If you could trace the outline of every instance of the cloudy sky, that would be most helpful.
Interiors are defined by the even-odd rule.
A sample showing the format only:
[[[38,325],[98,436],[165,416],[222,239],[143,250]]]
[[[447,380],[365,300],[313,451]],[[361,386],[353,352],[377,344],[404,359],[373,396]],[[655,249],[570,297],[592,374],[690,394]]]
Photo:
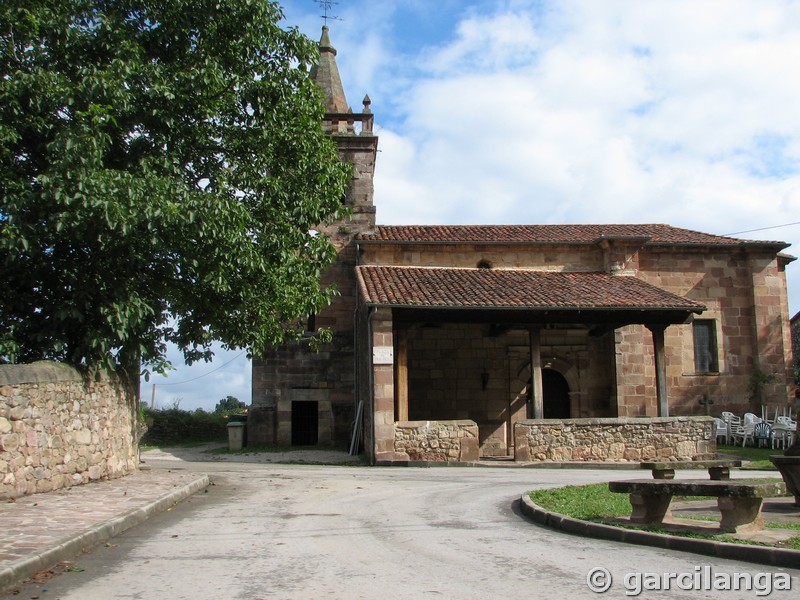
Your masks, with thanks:
[[[331,5],[330,33],[349,103],[357,113],[365,93],[370,96],[380,142],[374,192],[379,224],[664,223],[710,233],[791,242],[788,252],[800,256],[800,2],[793,0],[341,0]],[[250,367],[243,353],[220,353],[212,364],[178,368],[168,379],[157,378],[157,405],[212,409],[219,399],[230,394],[250,403]],[[320,36],[322,8],[312,0],[283,0],[286,21],[317,41]],[[800,311],[800,261],[788,267],[790,314]],[[142,398],[150,399],[151,384],[143,384]]]

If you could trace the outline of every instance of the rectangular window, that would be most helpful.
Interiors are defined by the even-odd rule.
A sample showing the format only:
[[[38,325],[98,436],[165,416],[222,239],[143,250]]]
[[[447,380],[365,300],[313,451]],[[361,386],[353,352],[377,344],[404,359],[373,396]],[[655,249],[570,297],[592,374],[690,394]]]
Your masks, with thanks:
[[[715,321],[707,319],[696,319],[693,323],[693,335],[695,366],[695,372],[700,373],[715,373],[719,372]]]

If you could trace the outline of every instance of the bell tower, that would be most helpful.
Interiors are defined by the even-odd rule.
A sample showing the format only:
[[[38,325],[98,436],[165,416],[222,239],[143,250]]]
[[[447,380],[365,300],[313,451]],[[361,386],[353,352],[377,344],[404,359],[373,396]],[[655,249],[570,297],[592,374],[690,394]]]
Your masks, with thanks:
[[[355,327],[356,289],[355,268],[357,260],[356,234],[374,231],[376,213],[373,201],[373,179],[379,138],[373,133],[374,118],[369,97],[365,95],[361,112],[356,113],[348,106],[336,61],[336,50],[331,44],[327,24],[319,42],[319,59],[310,75],[323,92],[325,111],[322,127],[337,146],[340,160],[353,166],[353,176],[343,201],[350,213],[342,219],[318,225],[317,230],[330,239],[337,252],[337,259],[322,275],[322,285],[335,287],[340,292],[330,305],[309,319],[309,336],[301,341],[282,345],[260,357],[254,357],[252,364],[252,404],[248,413],[248,444],[311,445],[348,447],[355,413]],[[318,351],[310,347],[309,339],[322,326],[333,331],[333,341]]]
[[[355,172],[344,202],[351,212],[349,220],[321,227],[321,231],[329,235],[338,249],[347,244],[355,234],[373,230],[375,226],[375,208],[373,202],[373,181],[378,141],[378,137],[373,132],[374,117],[370,109],[371,101],[368,95],[362,101],[363,108],[361,112],[355,114],[347,102],[336,61],[337,50],[330,43],[329,30],[326,24],[322,29],[319,45],[319,61],[310,74],[324,94],[326,112],[323,123],[323,128],[337,145],[341,160],[352,165]]]

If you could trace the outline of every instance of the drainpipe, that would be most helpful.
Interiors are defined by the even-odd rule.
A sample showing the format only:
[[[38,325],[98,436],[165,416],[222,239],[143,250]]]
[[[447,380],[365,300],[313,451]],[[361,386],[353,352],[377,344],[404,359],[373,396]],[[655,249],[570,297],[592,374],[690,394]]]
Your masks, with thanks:
[[[358,316],[358,295],[356,290],[356,300],[353,313],[353,350],[354,398],[354,417],[358,418],[358,405],[360,394],[360,382],[358,356],[359,342],[358,335],[359,331]],[[355,266],[357,267],[360,263],[360,244],[356,242],[356,253]],[[358,286],[357,279],[354,285]],[[360,426],[354,422],[355,427]],[[354,451],[357,452],[357,447]]]

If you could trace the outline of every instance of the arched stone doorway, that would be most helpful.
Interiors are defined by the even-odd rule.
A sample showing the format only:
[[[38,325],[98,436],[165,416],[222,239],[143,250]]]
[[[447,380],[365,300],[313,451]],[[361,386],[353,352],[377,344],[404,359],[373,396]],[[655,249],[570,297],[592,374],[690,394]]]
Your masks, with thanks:
[[[543,397],[543,417],[546,419],[567,419],[571,418],[570,388],[566,378],[557,370],[550,368],[543,368],[542,373]]]
[[[554,356],[544,361],[542,366],[543,402],[543,418],[569,419],[581,416],[581,409],[579,399],[574,406],[572,402],[579,398],[582,390],[577,368],[569,359]],[[517,363],[516,370],[511,373],[512,389],[522,389],[512,401],[513,411],[513,417],[509,427],[513,428],[515,420],[535,418],[532,411],[532,383],[530,362],[521,360]],[[525,410],[521,410],[521,402],[525,402]]]

